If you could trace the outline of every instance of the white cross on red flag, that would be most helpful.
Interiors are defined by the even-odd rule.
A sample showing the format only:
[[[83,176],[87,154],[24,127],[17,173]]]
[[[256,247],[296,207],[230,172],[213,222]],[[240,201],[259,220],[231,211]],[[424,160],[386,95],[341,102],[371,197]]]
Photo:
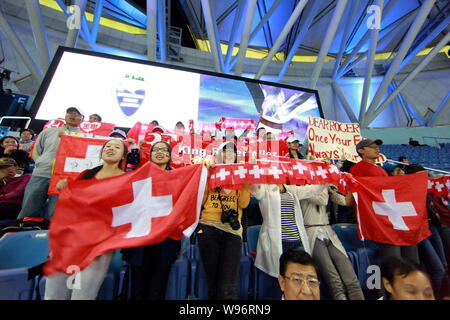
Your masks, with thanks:
[[[431,235],[428,225],[426,201],[428,177],[425,171],[414,174],[390,177],[355,177],[358,183],[352,183],[350,189],[354,197],[357,204],[358,231],[360,239],[367,239],[382,243],[405,246],[414,245]]]
[[[443,176],[443,177],[436,179],[429,178],[428,187],[428,191],[434,196],[442,196],[446,197],[449,195],[450,189],[450,176]]]
[[[197,226],[207,177],[206,169],[201,165],[194,165],[174,170],[162,170],[150,161],[140,168],[116,177],[105,179],[75,180],[61,192],[50,227],[49,238],[51,257],[44,267],[44,273],[47,275],[59,272],[69,273],[68,266],[77,266],[83,271],[96,257],[117,249],[143,246],[161,242],[168,238],[180,241],[183,236],[190,236]]]

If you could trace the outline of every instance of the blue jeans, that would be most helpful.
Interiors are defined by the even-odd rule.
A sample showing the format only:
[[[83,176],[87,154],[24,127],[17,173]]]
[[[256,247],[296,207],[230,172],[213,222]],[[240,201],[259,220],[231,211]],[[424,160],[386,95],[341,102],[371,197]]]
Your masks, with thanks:
[[[426,267],[430,276],[434,292],[437,299],[440,299],[444,295],[445,295],[450,286],[450,280],[448,274],[448,267],[443,244],[437,228],[431,223],[429,224],[432,235],[418,244],[420,256]]]
[[[32,176],[27,185],[25,191],[22,205],[22,209],[18,215],[17,219],[21,219],[25,217],[37,217],[44,218],[50,220],[53,215],[58,197],[57,195],[51,196],[47,196],[48,189],[50,182],[50,178],[41,177],[37,176]],[[44,210],[47,201],[48,198],[48,204],[47,211]]]

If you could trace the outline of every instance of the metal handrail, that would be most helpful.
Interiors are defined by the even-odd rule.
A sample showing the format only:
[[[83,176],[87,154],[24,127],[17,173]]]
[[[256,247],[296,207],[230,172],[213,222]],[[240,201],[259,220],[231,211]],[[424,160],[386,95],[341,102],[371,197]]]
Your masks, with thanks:
[[[424,168],[424,169],[432,171],[439,172],[449,175],[450,175],[450,172],[438,169],[431,168],[425,167]],[[386,159],[387,162],[390,162],[398,164],[406,165],[405,163],[389,159]]]
[[[425,138],[435,139],[434,140],[437,145],[438,143],[437,139],[438,140],[439,139],[446,140],[450,140],[450,138],[440,137],[424,136],[422,138],[425,144]]]

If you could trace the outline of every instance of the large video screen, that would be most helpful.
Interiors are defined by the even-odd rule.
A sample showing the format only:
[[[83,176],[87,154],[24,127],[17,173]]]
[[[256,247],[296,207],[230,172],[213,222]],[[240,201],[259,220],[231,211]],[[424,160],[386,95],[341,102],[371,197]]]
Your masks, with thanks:
[[[295,130],[297,137],[304,138],[309,116],[321,117],[322,113],[317,91],[313,90],[278,85],[274,83],[218,74],[145,61],[60,47],[45,78],[32,108],[36,119],[48,120],[64,117],[66,108],[74,106],[82,110],[86,118],[93,113],[101,115],[103,122],[113,123],[120,127],[131,127],[138,121],[148,123],[156,119],[158,123],[171,131],[177,122],[182,121],[186,127],[190,119],[207,123],[216,123],[220,117],[243,119],[251,119],[269,131],[276,133],[283,131]]]

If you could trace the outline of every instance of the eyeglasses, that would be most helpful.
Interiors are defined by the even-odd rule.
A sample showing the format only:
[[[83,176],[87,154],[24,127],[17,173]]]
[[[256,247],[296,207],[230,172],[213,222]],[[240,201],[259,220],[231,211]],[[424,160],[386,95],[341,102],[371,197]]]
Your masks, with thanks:
[[[160,148],[156,147],[152,149],[152,152],[154,152],[157,153],[155,152],[169,153],[169,149],[167,148]]]
[[[316,279],[305,279],[295,276],[292,277],[282,276],[286,279],[291,280],[294,285],[298,288],[300,288],[305,282],[310,288],[314,289],[319,288],[320,284],[320,282]]]

